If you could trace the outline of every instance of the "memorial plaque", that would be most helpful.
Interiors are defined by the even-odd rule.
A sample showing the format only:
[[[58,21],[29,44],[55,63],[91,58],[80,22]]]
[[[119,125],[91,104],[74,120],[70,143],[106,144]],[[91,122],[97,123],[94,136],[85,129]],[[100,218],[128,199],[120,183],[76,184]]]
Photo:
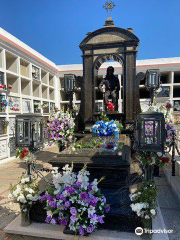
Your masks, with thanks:
[[[31,100],[27,99],[23,99],[22,101],[23,113],[31,113]]]
[[[14,97],[9,97],[9,107],[10,113],[13,113],[20,112],[20,98]]]
[[[0,143],[0,159],[2,159],[8,157],[7,150],[7,140],[1,140]]]

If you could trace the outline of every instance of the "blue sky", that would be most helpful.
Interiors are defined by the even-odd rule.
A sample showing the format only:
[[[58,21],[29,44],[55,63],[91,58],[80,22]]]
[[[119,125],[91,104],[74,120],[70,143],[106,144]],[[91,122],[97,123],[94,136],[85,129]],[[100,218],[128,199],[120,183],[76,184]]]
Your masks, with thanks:
[[[0,27],[1,27],[21,40],[57,64],[77,64],[82,63],[81,52],[78,46],[87,33],[95,30],[101,28],[104,24],[107,15],[103,7],[105,0],[1,0]],[[116,26],[124,28],[132,27],[135,34],[140,38],[140,43],[138,59],[158,58],[167,57],[180,57],[180,0],[114,0],[116,7],[112,13],[112,17]]]

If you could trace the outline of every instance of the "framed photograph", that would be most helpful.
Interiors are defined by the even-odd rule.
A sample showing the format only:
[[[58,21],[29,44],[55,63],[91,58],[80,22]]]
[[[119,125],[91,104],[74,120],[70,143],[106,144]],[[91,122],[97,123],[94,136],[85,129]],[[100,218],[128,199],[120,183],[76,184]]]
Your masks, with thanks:
[[[9,97],[9,102],[8,100],[9,104],[9,109],[10,113],[19,113],[20,111],[20,98],[14,97]]]
[[[44,113],[49,113],[49,102],[43,102],[42,106],[43,112]]]
[[[15,135],[15,118],[10,117],[9,120],[9,134],[13,135],[14,133]]]
[[[170,95],[170,87],[168,86],[162,86],[161,89],[162,87],[162,91],[156,95],[158,96],[156,97],[169,97]]]
[[[31,100],[29,99],[23,99],[22,102],[23,113],[31,113]]]
[[[33,101],[34,107],[34,113],[41,113],[41,102],[37,100],[35,100]]]
[[[173,109],[175,111],[180,111],[180,100],[174,100]]]
[[[50,113],[53,113],[53,111],[55,108],[55,103],[52,103],[51,101],[50,106]]]

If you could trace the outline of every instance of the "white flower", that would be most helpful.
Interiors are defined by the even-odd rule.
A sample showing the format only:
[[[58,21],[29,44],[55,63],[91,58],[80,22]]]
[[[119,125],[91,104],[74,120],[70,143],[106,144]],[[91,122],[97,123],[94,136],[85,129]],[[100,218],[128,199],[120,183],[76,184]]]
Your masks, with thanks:
[[[145,215],[145,219],[149,219],[151,218],[147,215]]]
[[[25,203],[27,202],[24,196],[22,195],[20,195],[17,199],[18,202]]]
[[[95,207],[91,206],[88,208],[88,215],[92,215],[96,212]]]
[[[30,194],[29,193],[26,197],[28,198],[26,199],[33,200],[33,196]]]
[[[151,209],[150,211],[152,215],[156,215],[156,213],[155,209]]]
[[[32,194],[34,193],[34,190],[30,188],[29,189],[29,193]]]
[[[47,216],[52,216],[53,215],[52,211],[47,211]]]
[[[66,190],[62,193],[64,197],[70,196],[69,195],[69,194],[67,190]]]
[[[97,216],[95,217],[94,215],[94,217],[90,219],[90,224],[91,222],[94,226],[98,221],[98,217]]]
[[[69,226],[70,230],[75,231],[76,229],[73,222],[71,220]]]
[[[8,196],[9,199],[13,197],[12,193],[11,195],[10,193]]]

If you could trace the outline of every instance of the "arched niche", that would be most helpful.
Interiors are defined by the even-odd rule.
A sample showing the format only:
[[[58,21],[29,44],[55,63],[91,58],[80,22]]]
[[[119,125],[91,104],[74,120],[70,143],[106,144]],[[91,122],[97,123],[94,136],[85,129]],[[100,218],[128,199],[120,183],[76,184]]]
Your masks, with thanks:
[[[99,69],[102,63],[108,60],[113,60],[117,61],[121,63],[123,67],[123,77],[124,81],[123,85],[124,89],[123,104],[124,113],[126,122],[133,122],[137,114],[137,109],[138,101],[136,91],[137,91],[136,76],[136,59],[139,42],[139,40],[131,31],[124,29],[113,26],[106,26],[100,29],[88,34],[81,43],[79,47],[82,51],[83,65],[83,79],[81,99],[81,112],[80,110],[81,119],[85,125],[93,121],[94,108],[95,104],[94,93],[94,84],[98,69]]]

